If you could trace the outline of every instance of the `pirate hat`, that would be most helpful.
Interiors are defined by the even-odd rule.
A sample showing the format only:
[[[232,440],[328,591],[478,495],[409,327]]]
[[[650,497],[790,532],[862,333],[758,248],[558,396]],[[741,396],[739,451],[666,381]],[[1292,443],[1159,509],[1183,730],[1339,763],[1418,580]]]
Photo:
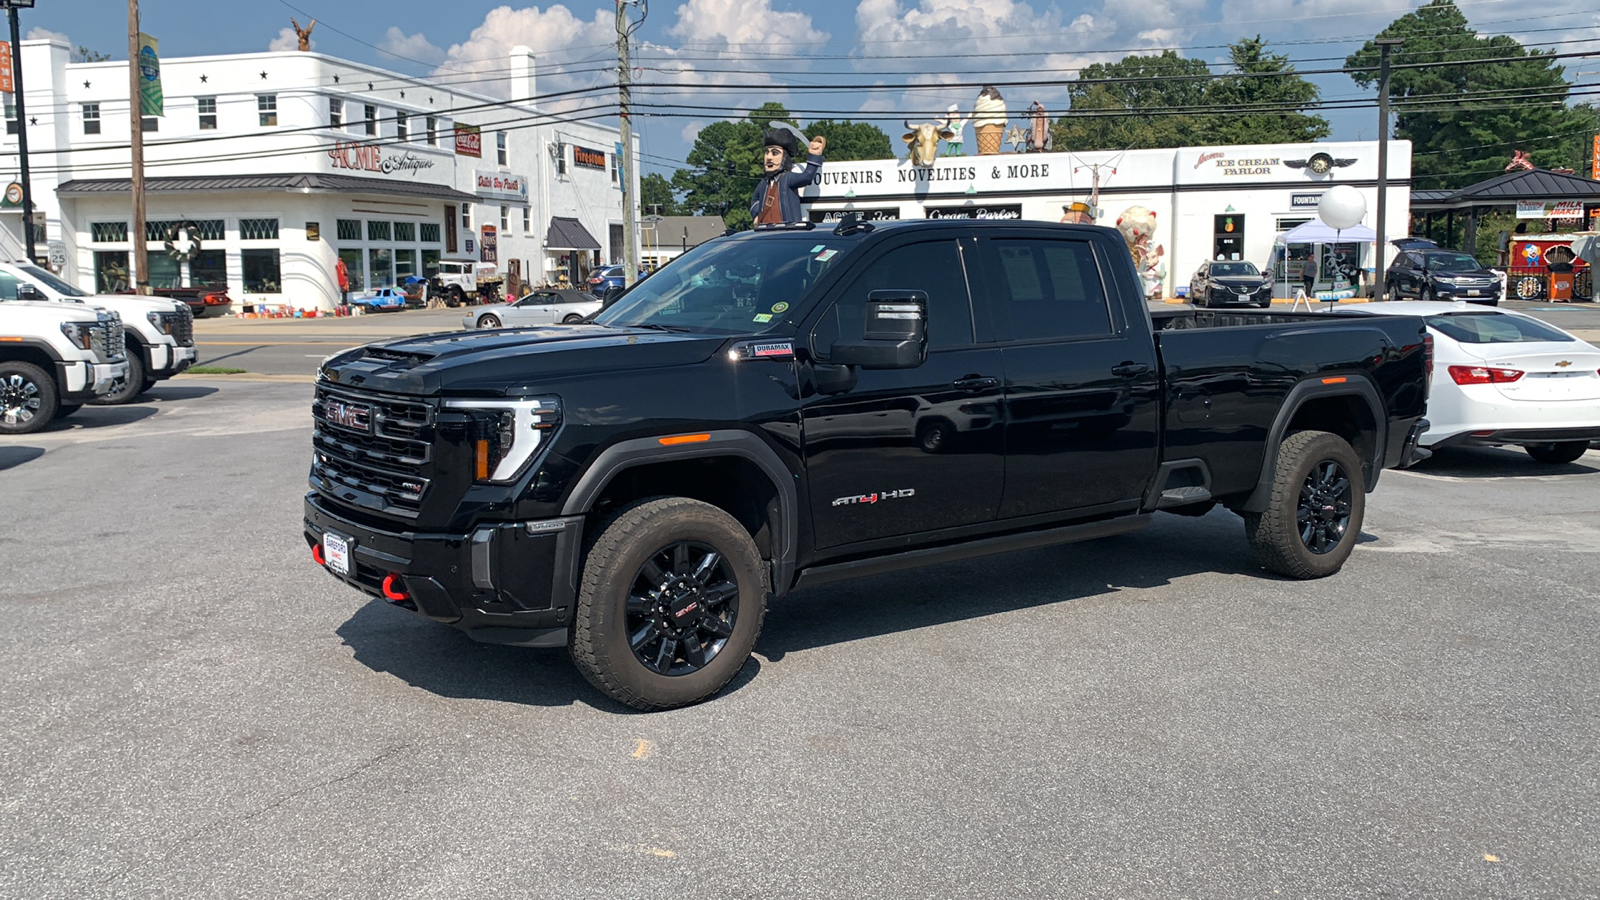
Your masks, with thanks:
[[[801,150],[805,143],[804,136],[793,126],[787,123],[775,121],[770,123],[764,134],[764,146],[776,146],[785,150],[791,159],[801,155]]]

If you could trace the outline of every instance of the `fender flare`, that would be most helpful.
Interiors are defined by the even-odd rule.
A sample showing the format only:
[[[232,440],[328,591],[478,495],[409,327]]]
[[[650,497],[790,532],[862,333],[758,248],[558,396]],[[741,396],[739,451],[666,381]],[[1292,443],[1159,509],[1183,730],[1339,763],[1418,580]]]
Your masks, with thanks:
[[[1372,490],[1382,469],[1389,422],[1380,394],[1366,375],[1348,375],[1338,384],[1326,384],[1315,378],[1299,382],[1288,392],[1267,434],[1265,451],[1257,483],[1249,498],[1237,508],[1240,512],[1264,513],[1270,499],[1279,449],[1289,424],[1306,402],[1317,399],[1354,396],[1366,402],[1376,424],[1371,457],[1366,461],[1368,470],[1365,487],[1368,492]]]
[[[711,430],[709,440],[674,446],[663,446],[657,436],[620,441],[604,449],[576,481],[563,504],[561,516],[574,516],[588,513],[602,492],[618,473],[634,466],[670,461],[731,456],[751,461],[763,472],[776,490],[780,513],[773,532],[772,592],[777,595],[785,593],[793,578],[798,550],[797,545],[799,505],[795,478],[771,447],[758,435],[742,429]]]

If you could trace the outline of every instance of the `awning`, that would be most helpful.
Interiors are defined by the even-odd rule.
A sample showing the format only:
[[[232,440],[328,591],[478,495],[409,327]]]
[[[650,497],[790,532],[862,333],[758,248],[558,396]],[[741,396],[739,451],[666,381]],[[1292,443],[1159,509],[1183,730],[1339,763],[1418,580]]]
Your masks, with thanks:
[[[545,243],[545,249],[549,251],[577,251],[602,249],[600,244],[584,227],[577,218],[552,217],[550,223]]]
[[[479,197],[442,185],[422,182],[315,173],[157,177],[144,179],[146,194],[233,192],[377,194],[463,202],[479,202]],[[74,179],[61,184],[57,190],[58,195],[91,196],[126,194],[131,193],[131,179]]]
[[[1277,237],[1277,244],[1347,243],[1372,242],[1376,240],[1376,234],[1372,229],[1360,224],[1341,230],[1336,230],[1317,219],[1313,219]]]

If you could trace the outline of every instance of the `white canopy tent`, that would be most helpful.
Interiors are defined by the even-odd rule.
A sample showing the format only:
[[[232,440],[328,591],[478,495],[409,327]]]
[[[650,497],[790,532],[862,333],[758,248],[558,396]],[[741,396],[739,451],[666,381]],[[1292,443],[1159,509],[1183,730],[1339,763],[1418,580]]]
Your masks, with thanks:
[[[1281,276],[1286,287],[1289,280],[1287,244],[1309,244],[1316,245],[1362,243],[1375,243],[1376,235],[1372,228],[1359,224],[1343,229],[1334,229],[1319,218],[1315,218],[1277,236],[1276,243],[1281,250],[1273,254],[1281,261],[1283,268]],[[1344,297],[1353,296],[1356,290],[1336,292]],[[1320,293],[1331,295],[1322,299],[1336,299],[1329,290]],[[1316,265],[1320,268],[1320,251],[1314,259]]]

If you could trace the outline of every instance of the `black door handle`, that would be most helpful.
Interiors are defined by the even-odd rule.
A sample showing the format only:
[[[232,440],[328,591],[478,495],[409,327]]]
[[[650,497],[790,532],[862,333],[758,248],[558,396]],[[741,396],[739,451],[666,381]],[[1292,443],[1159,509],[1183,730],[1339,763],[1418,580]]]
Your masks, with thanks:
[[[1113,375],[1121,377],[1130,378],[1146,374],[1150,371],[1150,366],[1145,364],[1126,362],[1112,367],[1111,371]]]
[[[982,376],[969,376],[964,378],[958,379],[953,382],[954,387],[963,391],[974,392],[990,388],[998,387],[1000,383],[998,378]]]

